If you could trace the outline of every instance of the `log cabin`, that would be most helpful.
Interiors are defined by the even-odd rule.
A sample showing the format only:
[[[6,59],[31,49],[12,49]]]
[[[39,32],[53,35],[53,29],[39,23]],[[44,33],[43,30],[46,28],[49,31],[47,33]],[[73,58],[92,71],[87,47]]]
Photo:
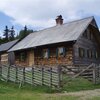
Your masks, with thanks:
[[[23,66],[42,65],[54,65],[58,64],[75,65],[79,65],[81,64],[88,65],[92,63],[100,63],[100,33],[94,17],[89,17],[81,19],[66,23],[63,23],[63,19],[61,15],[56,17],[56,25],[53,27],[52,27],[35,32],[30,34],[14,46],[7,52],[14,52],[15,56],[15,64]]]
[[[6,52],[18,42],[18,40],[13,40],[15,41],[9,41],[11,42],[4,43],[0,45],[0,63],[3,64],[9,64],[7,63],[12,64],[14,63],[14,57],[15,59],[14,54],[13,52],[8,52],[10,53]]]

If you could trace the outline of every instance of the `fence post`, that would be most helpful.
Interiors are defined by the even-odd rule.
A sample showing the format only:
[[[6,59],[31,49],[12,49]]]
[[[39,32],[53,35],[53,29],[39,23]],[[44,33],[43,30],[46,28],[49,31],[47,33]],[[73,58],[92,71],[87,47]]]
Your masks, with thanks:
[[[62,87],[61,86],[61,66],[58,66],[58,88]]]
[[[7,83],[9,81],[10,73],[10,64],[8,67],[7,77],[7,81],[6,79]]]
[[[44,85],[44,68],[42,66],[42,85]]]
[[[18,68],[17,65],[15,69],[16,71],[16,78],[15,82],[18,82]]]
[[[0,81],[2,77],[2,65],[0,63]]]
[[[23,85],[25,82],[25,66],[23,69]]]
[[[52,88],[52,67],[50,67],[50,85]]]
[[[94,63],[93,70],[93,83],[96,84],[96,65]]]
[[[99,71],[99,78],[98,76],[99,80],[99,84],[100,82],[100,65],[97,67],[99,68],[98,73]]]
[[[34,65],[32,68],[32,85],[34,85]]]

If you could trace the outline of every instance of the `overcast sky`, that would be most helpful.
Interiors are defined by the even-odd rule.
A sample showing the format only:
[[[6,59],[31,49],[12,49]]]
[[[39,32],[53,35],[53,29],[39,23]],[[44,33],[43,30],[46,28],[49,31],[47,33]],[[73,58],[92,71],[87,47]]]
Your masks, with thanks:
[[[16,30],[18,30],[22,29],[23,26],[26,25],[30,28],[34,29],[32,30],[37,30],[53,26],[55,25],[55,20],[56,16],[61,14],[63,16],[64,22],[65,22],[69,21],[86,17],[90,16],[94,16],[97,22],[99,27],[100,27],[100,0],[0,0],[0,28],[1,34],[6,24],[7,25],[10,27],[13,25],[15,26]]]

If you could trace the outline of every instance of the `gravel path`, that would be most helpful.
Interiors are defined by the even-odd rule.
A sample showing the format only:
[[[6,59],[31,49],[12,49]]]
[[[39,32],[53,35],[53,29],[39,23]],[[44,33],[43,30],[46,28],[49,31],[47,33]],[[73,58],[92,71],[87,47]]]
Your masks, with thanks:
[[[100,89],[97,89],[93,90],[87,90],[75,92],[70,92],[66,93],[68,92],[62,93],[51,94],[53,95],[51,96],[68,96],[66,95],[71,96],[78,96],[80,98],[77,100],[90,100],[94,97],[100,97]]]

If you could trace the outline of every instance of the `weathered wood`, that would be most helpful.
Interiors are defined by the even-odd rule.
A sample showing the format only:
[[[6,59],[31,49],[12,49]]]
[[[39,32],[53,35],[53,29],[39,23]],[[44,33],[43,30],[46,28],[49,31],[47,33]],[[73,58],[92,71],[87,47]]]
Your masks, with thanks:
[[[1,59],[0,60],[1,64],[8,64],[8,54],[7,53],[3,53],[2,55],[1,53]]]
[[[40,65],[47,65],[51,66],[49,65],[63,64],[72,64],[72,54],[73,50],[72,47],[72,43],[69,47],[69,44],[68,46],[65,44],[61,44],[59,45],[55,45],[54,47],[50,47],[48,46],[50,54],[49,53],[49,58],[44,58],[40,55],[42,55],[42,51],[44,48],[42,47],[38,48],[35,50],[34,51],[35,60],[35,64]],[[57,55],[57,51],[55,50],[59,47],[65,47],[66,49],[65,53],[66,51],[65,56],[55,56]],[[46,48],[48,47],[44,47]]]
[[[15,74],[16,77],[15,82],[19,81],[18,80],[18,67],[16,65],[15,69],[16,67],[15,71],[16,69],[16,76]]]
[[[23,83],[25,83],[25,66],[23,69]]]
[[[52,68],[50,68],[50,85],[52,88]]]
[[[42,66],[42,85],[44,85],[44,68]]]
[[[75,77],[72,78],[76,78],[77,77],[87,70],[94,66],[94,64],[89,65],[86,69],[84,69],[77,74],[73,76]]]
[[[34,85],[45,85],[53,87],[55,86],[59,87],[60,85],[60,79],[61,81],[60,73],[58,73],[59,71],[55,68],[50,68],[52,67],[48,68],[42,67],[38,68],[40,67],[36,68],[38,67],[33,67],[30,69],[31,68],[27,69],[29,68],[26,69],[25,67],[21,68],[18,68],[16,65],[15,67],[9,66],[3,66],[4,70],[3,68],[3,74],[2,74],[7,81],[9,80],[13,82],[19,83],[19,88],[24,84],[22,83],[26,83]]]
[[[0,63],[0,80],[2,77],[2,65]]]
[[[61,86],[61,68],[62,67],[58,66],[58,88],[62,87]]]
[[[9,81],[10,73],[10,66],[8,66],[7,78],[7,83]]]
[[[93,73],[93,83],[96,84],[96,66],[94,66]]]
[[[90,33],[93,37],[93,39],[89,39],[88,37],[85,37],[82,35],[87,32],[86,31],[78,38],[77,42],[73,45],[73,50],[74,48],[73,52],[74,50],[73,55],[73,60],[74,64],[78,64],[78,65],[82,64],[86,64],[90,65],[92,63],[90,62],[95,63],[97,64],[100,63],[100,58],[96,59],[96,58],[93,53],[91,58],[89,58],[87,54],[87,50],[92,50],[93,52],[98,51],[98,52],[100,56],[99,50],[100,52],[100,48],[99,43],[97,40],[96,36],[95,36],[97,32],[99,34],[98,28],[96,28],[93,26],[89,25],[89,27],[87,29],[90,31],[86,34],[89,36]],[[85,50],[84,57],[83,58],[79,57],[79,47],[84,49]]]

